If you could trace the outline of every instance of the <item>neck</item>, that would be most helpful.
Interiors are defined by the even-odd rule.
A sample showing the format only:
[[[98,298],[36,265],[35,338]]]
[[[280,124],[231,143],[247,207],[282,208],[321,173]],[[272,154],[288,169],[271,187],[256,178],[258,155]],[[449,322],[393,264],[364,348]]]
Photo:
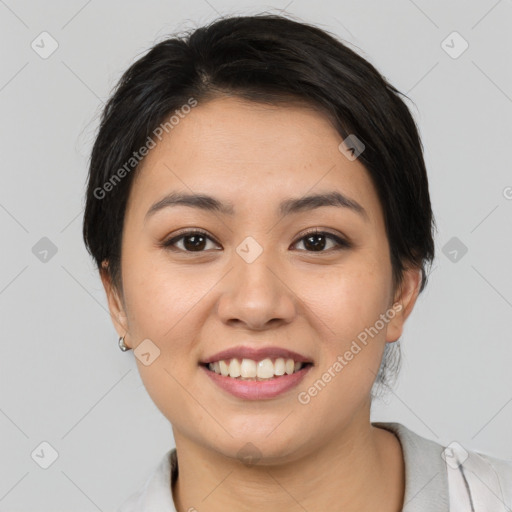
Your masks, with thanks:
[[[175,431],[174,435],[178,457],[179,475],[173,491],[177,511],[204,510],[212,512],[265,510],[271,512],[293,509],[311,512],[327,510],[350,512],[374,511],[393,512],[402,510],[405,483],[405,471],[401,446],[394,433],[372,426],[368,418],[365,423],[354,422],[340,432],[338,436],[307,452],[302,453],[292,461],[272,463],[263,459],[254,465],[246,465],[231,457],[227,457],[196,443]]]

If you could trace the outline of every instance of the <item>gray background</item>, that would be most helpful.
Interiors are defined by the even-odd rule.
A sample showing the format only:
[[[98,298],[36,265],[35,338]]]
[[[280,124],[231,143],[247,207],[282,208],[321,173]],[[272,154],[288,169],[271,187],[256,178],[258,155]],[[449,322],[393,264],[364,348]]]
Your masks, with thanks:
[[[445,444],[455,440],[467,447],[511,460],[512,383],[511,378],[512,337],[509,329],[512,315],[512,172],[509,153],[512,136],[512,1],[355,1],[277,1],[274,5],[220,0],[155,1],[48,1],[43,3],[0,0],[0,84],[2,179],[0,194],[1,260],[0,303],[2,346],[0,365],[0,511],[112,511],[132,492],[139,488],[173,441],[169,424],[150,400],[139,378],[132,352],[120,353],[101,284],[81,239],[83,198],[88,157],[102,104],[125,68],[149,46],[170,33],[201,25],[222,14],[253,14],[264,10],[285,11],[339,35],[368,60],[416,104],[408,103],[420,127],[430,179],[433,207],[440,230],[435,243],[438,252],[428,286],[419,300],[402,338],[404,361],[401,376],[393,392],[373,409],[373,421],[400,421],[419,434]],[[47,469],[42,469],[30,455],[45,440],[58,452],[58,459]],[[451,58],[442,42],[455,30],[470,44],[458,58]],[[30,46],[34,40],[39,52],[51,50],[50,39],[40,40],[45,30],[59,43],[56,52],[44,59]],[[452,244],[467,246],[467,253],[453,261]],[[448,38],[452,53],[460,50],[462,41]],[[48,237],[58,252],[42,252],[49,247]]]

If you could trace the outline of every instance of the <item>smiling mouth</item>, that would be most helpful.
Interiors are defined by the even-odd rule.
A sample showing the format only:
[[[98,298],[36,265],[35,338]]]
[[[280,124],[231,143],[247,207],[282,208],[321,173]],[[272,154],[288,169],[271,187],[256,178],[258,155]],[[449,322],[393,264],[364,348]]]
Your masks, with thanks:
[[[219,375],[241,381],[266,381],[297,373],[313,364],[309,362],[297,362],[290,358],[279,358],[267,358],[257,361],[252,359],[242,358],[234,358],[207,363],[199,363],[208,370]]]

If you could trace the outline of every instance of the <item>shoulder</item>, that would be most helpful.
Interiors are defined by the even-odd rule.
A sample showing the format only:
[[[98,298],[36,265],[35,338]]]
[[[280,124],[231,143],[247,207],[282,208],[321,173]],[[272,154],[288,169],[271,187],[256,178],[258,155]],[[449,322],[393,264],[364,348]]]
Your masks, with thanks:
[[[437,510],[449,510],[454,512],[472,510],[490,511],[494,512],[509,511],[512,506],[512,462],[495,456],[466,448],[457,442],[452,442],[447,445],[422,437],[399,423],[386,423],[380,422],[373,425],[381,428],[385,428],[395,433],[402,444],[406,469],[406,495],[408,494],[407,485],[420,488],[422,483],[428,482],[429,491],[421,491],[420,495],[437,500],[441,506]],[[417,509],[422,510],[421,506]]]
[[[177,475],[177,468],[176,449],[174,448],[165,453],[158,464],[146,478],[144,486],[129,497],[116,512],[145,512],[151,510],[151,512],[175,512],[175,508],[172,493],[172,485]]]
[[[446,466],[442,458],[443,446],[436,442],[418,435],[404,425],[396,422],[372,422],[373,426],[387,430],[395,434],[401,444],[405,469],[405,490],[403,512],[429,512],[433,510],[440,512],[449,512],[449,492]]]
[[[472,482],[472,488],[477,495],[477,501],[480,505],[495,503],[495,510],[505,510],[509,511],[512,506],[512,461],[505,460],[482,452],[468,450],[467,455],[467,459],[461,462],[459,472],[464,472],[467,480]],[[478,498],[483,501],[478,502]]]

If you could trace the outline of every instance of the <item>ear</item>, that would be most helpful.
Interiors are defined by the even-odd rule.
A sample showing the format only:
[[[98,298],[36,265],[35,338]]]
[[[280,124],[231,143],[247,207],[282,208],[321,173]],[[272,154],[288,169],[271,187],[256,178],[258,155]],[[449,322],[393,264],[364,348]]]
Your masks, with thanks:
[[[118,291],[112,282],[111,276],[108,271],[108,261],[104,260],[101,266],[100,275],[106,294],[111,318],[119,336],[125,336],[128,331],[127,317],[124,304],[120,297]],[[125,339],[125,345],[132,348],[127,339]]]
[[[402,283],[396,292],[393,304],[395,304],[394,308],[396,312],[395,316],[392,318],[388,324],[386,338],[386,342],[394,342],[398,340],[402,334],[404,325],[406,320],[412,311],[416,302],[421,284],[422,274],[421,268],[410,268],[405,270]],[[401,307],[399,311],[396,305],[398,303]]]

